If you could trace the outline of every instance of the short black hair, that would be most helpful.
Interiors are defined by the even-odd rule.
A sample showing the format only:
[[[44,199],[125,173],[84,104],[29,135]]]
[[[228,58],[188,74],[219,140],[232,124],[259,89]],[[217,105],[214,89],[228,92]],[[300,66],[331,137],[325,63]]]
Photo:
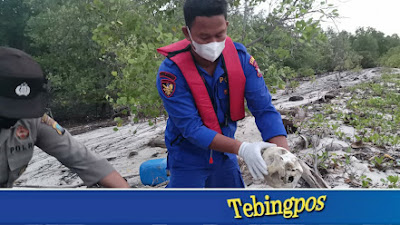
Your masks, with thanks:
[[[201,16],[206,16],[208,17],[220,15],[224,15],[226,20],[227,16],[227,12],[228,4],[226,0],[186,0],[184,6],[184,14],[186,26],[191,27],[196,17]]]

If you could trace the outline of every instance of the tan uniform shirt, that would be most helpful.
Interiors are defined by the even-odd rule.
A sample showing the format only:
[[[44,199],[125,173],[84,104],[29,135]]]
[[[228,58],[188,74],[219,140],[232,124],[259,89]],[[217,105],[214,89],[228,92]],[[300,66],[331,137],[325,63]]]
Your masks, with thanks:
[[[33,155],[33,150],[35,145],[50,155],[53,156],[63,164],[78,174],[81,179],[85,182],[85,185],[90,186],[98,182],[114,170],[111,164],[105,159],[100,158],[71,136],[69,132],[65,130],[56,122],[51,118],[45,115],[41,118],[31,119],[23,119],[18,121],[14,126],[9,129],[1,129],[0,134],[0,187],[12,187],[14,182],[25,170]]]

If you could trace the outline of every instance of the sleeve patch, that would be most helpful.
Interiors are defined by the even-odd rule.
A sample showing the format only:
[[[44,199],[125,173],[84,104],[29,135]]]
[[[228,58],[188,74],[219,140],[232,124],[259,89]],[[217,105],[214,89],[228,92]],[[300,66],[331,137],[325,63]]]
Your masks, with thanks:
[[[59,135],[63,135],[65,133],[65,129],[57,123],[54,119],[50,117],[46,114],[45,113],[41,119],[41,122],[53,128]]]
[[[164,95],[168,98],[172,97],[175,92],[176,88],[176,84],[175,82],[177,78],[176,77],[176,76],[168,72],[162,71],[159,74],[161,87],[160,87]]]
[[[256,62],[255,58],[251,56],[249,63],[255,68],[257,72],[257,76],[259,77],[263,77],[263,76],[257,62]]]
[[[176,88],[175,89],[176,85],[175,82],[173,80],[165,79],[163,80],[161,80],[161,88],[163,92],[164,95],[168,98],[172,97],[174,93]]]
[[[168,79],[174,81],[176,81],[176,76],[168,72],[163,71],[159,73],[159,77],[162,79],[165,78],[163,79]]]

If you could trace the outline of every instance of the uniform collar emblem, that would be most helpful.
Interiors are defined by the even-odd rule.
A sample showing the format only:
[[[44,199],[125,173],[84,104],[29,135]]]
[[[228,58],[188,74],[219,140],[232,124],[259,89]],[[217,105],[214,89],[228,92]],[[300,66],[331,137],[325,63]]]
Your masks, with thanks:
[[[29,137],[29,130],[23,126],[21,125],[17,127],[15,135],[21,140],[24,140]]]

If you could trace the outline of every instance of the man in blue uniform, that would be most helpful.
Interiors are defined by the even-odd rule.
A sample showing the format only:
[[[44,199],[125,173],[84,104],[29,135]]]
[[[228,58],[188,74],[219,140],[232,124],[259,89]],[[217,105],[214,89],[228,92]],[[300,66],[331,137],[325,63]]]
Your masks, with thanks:
[[[168,57],[160,66],[157,78],[157,87],[169,116],[165,134],[165,139],[168,150],[168,168],[171,174],[169,188],[243,188],[244,186],[237,160],[237,155],[243,158],[253,177],[262,180],[268,173],[266,164],[261,155],[261,149],[277,145],[288,149],[286,134],[280,115],[271,103],[271,97],[255,59],[247,53],[246,48],[241,44],[232,42],[227,35],[227,0],[186,0],[184,10],[186,26],[181,29],[187,39],[159,49],[160,53]],[[263,138],[263,142],[252,143],[235,140],[234,136],[237,126],[236,122],[244,117],[244,98],[246,99],[248,107],[252,113]]]

